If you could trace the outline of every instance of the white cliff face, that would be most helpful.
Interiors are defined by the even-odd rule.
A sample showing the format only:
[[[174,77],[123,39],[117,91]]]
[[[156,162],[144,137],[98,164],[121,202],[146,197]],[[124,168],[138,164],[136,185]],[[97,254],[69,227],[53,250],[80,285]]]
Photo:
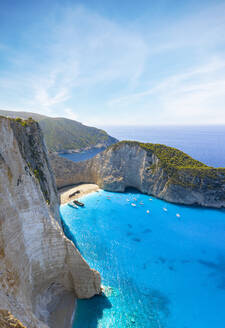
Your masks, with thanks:
[[[26,127],[12,120],[0,117],[0,309],[8,310],[26,326],[30,328],[36,327],[41,328],[48,327],[48,309],[54,300],[54,296],[69,292],[73,293],[77,298],[88,298],[100,292],[100,277],[98,272],[91,270],[72,242],[66,238],[61,228],[57,193],[54,178],[49,164],[46,150],[40,130],[36,122],[29,122]]]
[[[56,178],[56,183],[58,188],[77,183],[93,183],[97,184],[103,189],[111,191],[118,191],[122,192],[128,187],[133,187],[138,189],[139,191],[171,202],[190,205],[192,204],[211,207],[225,207],[225,169],[217,170],[211,170],[211,174],[207,175],[202,175],[187,169],[176,170],[176,179],[165,169],[154,151],[147,150],[135,142],[122,142],[112,146],[92,159],[82,162],[76,163],[55,155],[51,153],[50,157],[52,165]]]

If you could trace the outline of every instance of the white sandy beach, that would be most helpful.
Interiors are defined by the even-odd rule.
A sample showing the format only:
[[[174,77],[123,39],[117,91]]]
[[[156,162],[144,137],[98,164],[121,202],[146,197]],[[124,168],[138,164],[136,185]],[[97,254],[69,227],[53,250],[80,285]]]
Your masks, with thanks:
[[[99,189],[98,185],[94,184],[81,184],[72,186],[62,188],[58,191],[60,196],[60,201],[61,205],[68,203],[68,202],[81,197],[90,193],[98,191]],[[72,194],[78,191],[80,192],[71,197],[68,197]]]

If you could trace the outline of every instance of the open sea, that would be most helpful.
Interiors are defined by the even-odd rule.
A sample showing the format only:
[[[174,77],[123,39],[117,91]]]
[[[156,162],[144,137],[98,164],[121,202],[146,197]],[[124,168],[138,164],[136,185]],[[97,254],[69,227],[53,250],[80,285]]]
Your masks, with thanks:
[[[138,127],[129,127],[125,126],[115,127],[104,127],[105,130],[111,135],[119,140],[135,140],[143,142],[158,143],[164,144],[173,147],[175,147],[187,153],[194,158],[210,166],[219,167],[225,167],[225,125],[219,125],[217,126],[160,126]],[[100,151],[97,149],[71,154],[62,154],[62,156],[75,161],[80,161],[88,159],[96,155]]]
[[[91,266],[100,272],[105,290],[103,296],[96,296],[90,300],[79,300],[73,328],[126,328],[130,327],[147,328],[225,328],[225,210],[219,210],[175,205],[131,190],[126,193],[117,193],[102,191],[87,195],[81,199],[85,204],[84,208],[74,209],[66,205],[60,207],[66,235],[74,241],[83,256]]]
[[[171,204],[153,197],[137,193],[134,189],[124,193],[117,193],[102,191],[91,194],[80,199],[86,204],[84,208],[74,209],[66,205],[61,206],[61,213],[67,235],[77,246],[84,257],[91,266],[100,272],[105,290],[103,296],[97,296],[89,300],[79,300],[73,326],[75,328],[225,328],[225,210],[220,210]],[[126,127],[112,127],[106,128],[107,132],[121,140],[126,139],[146,142],[161,143],[180,149],[208,165],[218,167],[225,166],[225,126],[207,127],[150,127],[146,128]],[[89,158],[94,154],[85,153],[80,157],[70,158],[77,161]]]

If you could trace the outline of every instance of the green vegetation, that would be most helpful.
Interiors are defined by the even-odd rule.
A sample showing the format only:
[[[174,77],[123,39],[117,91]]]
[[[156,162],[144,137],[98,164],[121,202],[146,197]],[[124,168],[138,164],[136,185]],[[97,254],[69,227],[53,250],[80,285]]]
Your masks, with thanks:
[[[175,148],[174,148],[159,144],[141,143],[138,144],[144,149],[148,151],[150,151],[154,153],[160,161],[161,167],[167,168],[168,167],[172,166],[178,169],[179,168],[185,168],[189,167],[194,168],[198,168],[202,167],[206,168],[208,166],[196,160],[191,157],[183,152]]]
[[[27,119],[23,119],[19,117],[16,117],[14,120],[18,123],[25,127],[29,126],[30,124],[34,122],[34,120],[30,117]],[[13,119],[12,117],[11,119]]]
[[[36,169],[35,168],[33,172],[35,176],[39,181],[40,178],[39,171]]]
[[[139,146],[148,152],[155,155],[159,160],[157,164],[155,163],[151,165],[148,169],[155,173],[157,166],[165,171],[168,177],[168,183],[179,184],[183,186],[188,186],[193,188],[203,180],[201,179],[208,180],[207,185],[208,188],[214,187],[213,183],[219,180],[225,183],[225,168],[216,168],[210,167],[194,159],[190,156],[183,152],[175,148],[174,148],[159,144],[146,143],[142,143],[134,141],[122,141],[110,147],[112,149],[116,149],[124,144],[127,144],[131,146]]]
[[[46,143],[49,149],[55,151],[65,150],[72,149],[77,149],[96,146],[98,144],[103,144],[103,146],[107,146],[112,144],[116,142],[116,140],[108,135],[105,131],[95,128],[86,126],[80,123],[70,120],[62,118],[47,118],[40,121],[39,123],[44,133]]]
[[[32,121],[33,119],[39,122],[39,124],[42,129],[48,149],[52,151],[66,151],[71,149],[75,150],[94,147],[100,143],[104,148],[118,141],[109,135],[103,130],[92,127],[89,127],[75,121],[63,118],[52,118],[45,116],[33,113],[21,112],[12,112],[0,110],[0,115],[8,116],[16,119],[17,122],[24,126],[27,126],[28,122]]]

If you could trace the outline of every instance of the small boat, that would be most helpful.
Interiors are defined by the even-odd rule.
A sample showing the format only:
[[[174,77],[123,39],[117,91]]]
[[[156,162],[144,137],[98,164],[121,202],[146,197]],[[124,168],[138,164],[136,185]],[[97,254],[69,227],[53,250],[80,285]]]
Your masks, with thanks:
[[[181,215],[178,213],[176,215],[179,219]]]
[[[74,200],[73,203],[78,206],[84,207],[84,203],[77,201],[79,200]]]
[[[166,213],[168,211],[167,208],[164,207],[163,209]]]
[[[77,194],[81,193],[80,192],[80,190],[78,190],[69,195],[69,198],[71,198]]]
[[[137,199],[135,198],[132,199],[135,201],[137,201]]]
[[[136,207],[136,204],[132,203],[131,202],[131,206]]]
[[[152,198],[149,198],[149,201],[152,201]]]
[[[142,201],[138,204],[143,205],[144,205],[144,203]]]
[[[127,203],[128,202],[131,200],[127,199]]]
[[[77,208],[76,209],[79,207],[72,202],[69,202],[68,205],[69,206],[73,208]]]
[[[150,212],[151,211],[147,210],[146,213],[149,214]]]

